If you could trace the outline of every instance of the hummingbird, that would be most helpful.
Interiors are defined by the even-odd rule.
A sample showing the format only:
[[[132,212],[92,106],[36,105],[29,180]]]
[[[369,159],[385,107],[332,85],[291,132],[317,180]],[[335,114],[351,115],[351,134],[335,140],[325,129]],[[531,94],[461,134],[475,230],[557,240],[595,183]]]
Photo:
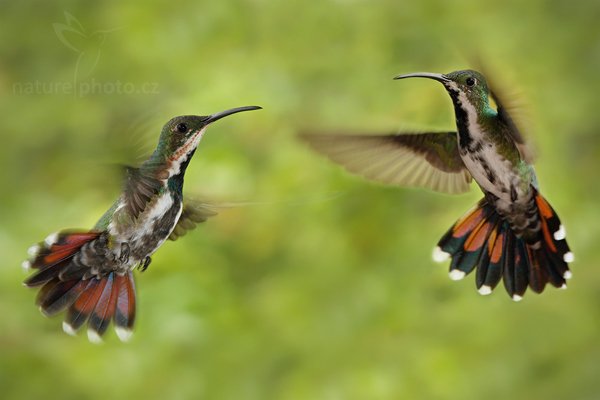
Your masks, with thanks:
[[[99,61],[104,43],[109,34],[121,30],[118,28],[103,30],[97,30],[92,32],[85,29],[78,19],[68,12],[63,12],[67,23],[53,23],[54,31],[61,43],[71,50],[78,54],[77,60],[75,65],[74,80],[76,81],[80,78],[87,78],[93,72]]]
[[[142,272],[150,265],[152,255],[167,239],[175,240],[217,212],[209,204],[191,201],[182,197],[185,172],[208,126],[224,117],[241,112],[260,109],[257,105],[230,109],[207,116],[186,115],[173,118],[163,126],[156,149],[149,158],[138,167],[126,167],[123,190],[119,197],[91,230],[64,230],[49,235],[45,240],[30,247],[28,251],[29,259],[23,262],[22,268],[36,272],[24,282],[25,286],[39,289],[36,302],[44,316],[52,316],[67,309],[62,328],[67,334],[75,335],[80,328],[87,323],[87,335],[90,341],[98,343],[113,320],[118,338],[125,342],[131,337],[136,315],[136,294],[133,270],[137,266]]]
[[[453,194],[469,191],[471,180],[475,181],[483,193],[483,198],[445,233],[433,251],[433,261],[444,262],[450,259],[449,275],[452,280],[460,280],[476,269],[476,289],[483,295],[489,295],[502,279],[506,290],[513,300],[520,301],[528,287],[540,294],[548,283],[558,288],[566,288],[566,281],[572,277],[568,264],[575,260],[566,240],[566,231],[554,209],[541,194],[529,151],[523,136],[501,100],[489,86],[482,74],[473,70],[462,70],[444,74],[423,72],[400,75],[393,79],[422,78],[431,79],[442,84],[453,101],[457,131],[420,133],[401,133],[392,135],[308,134],[301,135],[315,150],[326,155],[352,172],[382,183],[404,186],[423,187],[434,191]],[[490,98],[497,104],[494,109],[490,104]]]

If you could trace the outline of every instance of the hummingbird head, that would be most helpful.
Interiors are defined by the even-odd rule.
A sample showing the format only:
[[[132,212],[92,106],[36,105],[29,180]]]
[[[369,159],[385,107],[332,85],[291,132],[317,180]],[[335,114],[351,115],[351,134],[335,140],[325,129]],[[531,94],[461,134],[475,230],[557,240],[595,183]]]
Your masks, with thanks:
[[[169,169],[173,171],[172,175],[179,172],[181,164],[186,161],[192,156],[204,134],[207,127],[214,122],[227,116],[240,112],[261,109],[261,107],[255,106],[246,106],[227,110],[206,116],[189,115],[174,117],[164,125],[160,136],[159,143],[156,153],[166,160],[170,167]]]
[[[397,76],[393,79],[401,79],[417,77],[432,79],[442,83],[450,95],[454,103],[455,107],[460,107],[466,111],[467,107],[471,106],[479,113],[493,112],[489,105],[489,91],[487,83],[483,75],[477,71],[471,70],[460,70],[446,74],[430,73],[425,72],[406,74]]]

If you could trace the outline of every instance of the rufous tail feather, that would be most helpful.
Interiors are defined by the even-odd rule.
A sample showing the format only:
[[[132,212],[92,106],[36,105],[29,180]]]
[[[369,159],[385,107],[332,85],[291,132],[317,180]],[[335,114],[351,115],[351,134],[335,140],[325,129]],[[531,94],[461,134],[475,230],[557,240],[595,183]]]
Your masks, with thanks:
[[[23,267],[28,270],[32,269],[36,272],[23,283],[29,287],[40,287],[36,302],[45,316],[52,316],[66,309],[66,315],[62,326],[66,333],[73,335],[84,325],[88,324],[88,338],[93,342],[100,342],[112,320],[115,325],[115,330],[120,339],[125,341],[130,338],[135,318],[135,285],[132,271],[122,274],[111,272],[100,277],[90,273],[90,269],[81,264],[76,257],[84,246],[100,236],[101,232],[86,232],[64,231],[50,235],[44,242],[32,246],[29,250],[30,259],[23,263]]]
[[[568,265],[574,258],[567,244],[565,230],[554,210],[540,194],[535,193],[535,202],[541,227],[537,239],[528,241],[516,234],[510,226],[484,198],[452,226],[439,242],[433,253],[434,260],[441,261],[451,258],[449,276],[455,280],[460,280],[476,268],[476,286],[479,292],[484,295],[490,294],[502,279],[506,290],[513,300],[520,301],[528,287],[538,293],[543,291],[547,283],[559,288],[566,288],[566,280],[570,279],[571,275]]]

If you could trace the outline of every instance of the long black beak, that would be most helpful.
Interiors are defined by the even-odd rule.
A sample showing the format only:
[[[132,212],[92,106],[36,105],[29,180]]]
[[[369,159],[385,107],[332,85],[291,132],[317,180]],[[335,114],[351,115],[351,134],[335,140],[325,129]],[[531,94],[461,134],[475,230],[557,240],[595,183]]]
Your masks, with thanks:
[[[256,106],[246,106],[240,107],[230,109],[213,114],[207,117],[203,122],[207,125],[212,123],[227,116],[237,113],[247,111],[262,109],[262,107]]]
[[[443,74],[423,72],[417,72],[419,73],[414,73],[399,75],[395,77],[394,76],[394,80],[417,77],[431,79],[444,83],[451,81],[448,77]]]

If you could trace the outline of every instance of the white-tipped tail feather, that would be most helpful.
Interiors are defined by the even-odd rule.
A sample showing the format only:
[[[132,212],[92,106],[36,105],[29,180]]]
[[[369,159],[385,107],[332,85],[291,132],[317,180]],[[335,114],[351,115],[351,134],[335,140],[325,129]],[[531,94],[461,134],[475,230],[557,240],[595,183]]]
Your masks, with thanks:
[[[101,336],[96,331],[92,329],[88,329],[87,331],[87,335],[90,342],[95,344],[99,344],[103,342]]]
[[[555,212],[546,200],[539,193],[534,192],[533,202],[528,205],[527,215],[532,214],[528,224],[532,226],[535,217],[536,235],[525,239],[498,210],[496,203],[484,198],[472,209],[464,215],[442,236],[432,253],[433,260],[442,262],[451,258],[449,277],[453,280],[460,280],[472,271],[476,271],[475,281],[478,292],[483,295],[489,295],[502,279],[505,288],[512,299],[519,302],[529,286],[536,293],[541,293],[547,284],[560,288],[571,275],[568,264],[575,259],[566,241],[566,231]],[[533,213],[534,207],[537,212]]]
[[[449,271],[449,275],[450,279],[455,281],[463,279],[465,276],[466,275],[465,272],[457,269],[456,269]]]
[[[35,244],[28,248],[27,252],[30,258],[33,258],[37,256],[40,250],[40,246],[37,244]]]
[[[444,251],[438,246],[436,246],[433,251],[432,256],[432,257],[434,261],[439,263],[447,261],[450,257],[450,254]]]
[[[44,242],[47,247],[51,247],[54,243],[56,243],[58,236],[58,232],[56,232],[49,235],[45,238]]]
[[[555,240],[557,240],[557,241],[565,239],[566,235],[566,231],[563,225],[562,224],[558,227],[560,228],[553,234]]]
[[[67,334],[71,336],[75,336],[76,335],[76,331],[68,322],[64,321],[63,321],[62,325],[63,331]]]
[[[492,293],[492,289],[490,286],[486,285],[482,285],[478,290],[478,292],[482,295],[488,295]]]
[[[568,263],[572,263],[574,260],[574,256],[572,252],[568,252],[564,254],[563,259],[564,261]]]
[[[131,339],[133,332],[133,331],[122,327],[117,326],[115,329],[117,335],[122,342],[127,342]]]

